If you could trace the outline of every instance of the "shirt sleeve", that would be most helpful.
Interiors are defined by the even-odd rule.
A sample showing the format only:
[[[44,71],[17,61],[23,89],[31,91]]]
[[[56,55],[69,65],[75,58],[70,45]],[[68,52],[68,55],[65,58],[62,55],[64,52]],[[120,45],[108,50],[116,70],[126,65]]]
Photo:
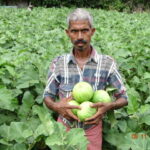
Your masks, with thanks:
[[[112,65],[110,69],[111,69],[110,72],[110,74],[108,78],[108,84],[114,87],[115,89],[116,87],[116,93],[115,91],[114,96],[116,99],[121,98],[121,97],[126,99],[127,101],[128,99],[128,98],[125,86],[124,85],[122,78],[118,70],[116,63],[113,61]]]
[[[43,98],[47,97],[47,96],[55,100],[58,95],[58,90],[59,84],[60,82],[58,78],[57,67],[58,58],[57,58],[53,60],[49,68],[48,74],[48,78],[45,89],[43,94]]]

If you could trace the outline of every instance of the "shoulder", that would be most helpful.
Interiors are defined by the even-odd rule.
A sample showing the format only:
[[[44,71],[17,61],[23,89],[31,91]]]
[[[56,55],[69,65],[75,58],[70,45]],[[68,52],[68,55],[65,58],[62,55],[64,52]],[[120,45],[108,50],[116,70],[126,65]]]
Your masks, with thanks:
[[[58,56],[53,59],[50,64],[50,68],[62,68],[64,64],[65,58],[66,60],[69,54],[64,54],[59,56]]]
[[[56,65],[57,67],[60,62],[62,58],[62,56],[58,56],[54,58],[50,61],[49,65],[49,69],[52,71],[54,71],[56,69]]]
[[[108,72],[115,64],[116,66],[115,60],[112,56],[104,54],[98,54],[98,60],[99,58],[98,62],[100,62],[101,69],[103,70],[107,70]]]
[[[57,64],[58,62],[62,60],[63,56],[63,55],[59,56],[58,56],[53,59],[52,62],[53,63]]]
[[[107,55],[103,55],[104,60],[108,61],[109,62],[115,62],[115,59],[111,56]]]
[[[111,64],[115,62],[115,59],[111,56],[104,54],[98,54],[98,58],[102,60],[103,63],[110,63]]]
[[[95,49],[94,50],[94,55],[96,56],[93,56],[99,59],[101,59],[105,61],[110,61],[111,62],[115,61],[113,57],[109,55],[104,54],[100,52]]]
[[[68,55],[66,54],[62,55],[61,55],[54,58],[51,62],[52,64],[56,64],[56,65],[61,63],[65,60],[63,59]]]

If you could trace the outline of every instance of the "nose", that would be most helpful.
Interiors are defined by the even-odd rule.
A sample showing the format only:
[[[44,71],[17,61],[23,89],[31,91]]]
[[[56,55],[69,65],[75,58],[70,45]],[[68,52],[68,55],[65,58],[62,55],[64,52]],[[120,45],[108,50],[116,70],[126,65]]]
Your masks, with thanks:
[[[81,31],[79,31],[78,34],[78,39],[83,39],[83,35]]]

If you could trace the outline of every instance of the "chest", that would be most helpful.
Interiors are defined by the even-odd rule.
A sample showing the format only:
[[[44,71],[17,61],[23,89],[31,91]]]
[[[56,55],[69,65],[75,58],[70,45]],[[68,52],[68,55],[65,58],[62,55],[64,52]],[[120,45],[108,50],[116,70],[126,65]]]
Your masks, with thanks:
[[[75,84],[81,81],[84,81],[90,83],[93,88],[93,90],[105,89],[107,84],[109,71],[110,71],[110,66],[112,66],[104,61],[98,61],[101,63],[97,63],[93,61],[90,61],[85,64],[84,63],[78,64],[71,62],[73,63],[65,63],[65,60],[64,62],[59,64],[59,66],[57,66],[59,71],[58,74],[59,85],[58,89],[59,97],[64,98],[62,97],[67,97],[70,95]]]
[[[86,64],[85,62],[78,62],[78,64],[77,64],[79,68],[83,71],[83,69]]]
[[[67,65],[62,68],[61,67],[61,72],[60,76],[61,80],[60,84],[63,85],[68,85],[66,84],[73,85],[70,87],[73,87],[76,83],[81,81],[85,81],[89,83],[93,86],[94,89],[102,89],[104,88],[107,81],[108,69],[104,64],[102,65],[101,63],[101,66],[94,62],[88,62],[90,63],[82,64],[74,64],[74,63]]]

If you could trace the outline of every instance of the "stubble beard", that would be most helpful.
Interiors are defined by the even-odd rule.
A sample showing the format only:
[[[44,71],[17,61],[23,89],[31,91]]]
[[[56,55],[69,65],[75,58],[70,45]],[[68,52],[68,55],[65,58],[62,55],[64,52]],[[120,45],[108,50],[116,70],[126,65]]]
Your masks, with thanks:
[[[82,46],[80,46],[75,49],[81,52],[85,50],[86,49]]]

